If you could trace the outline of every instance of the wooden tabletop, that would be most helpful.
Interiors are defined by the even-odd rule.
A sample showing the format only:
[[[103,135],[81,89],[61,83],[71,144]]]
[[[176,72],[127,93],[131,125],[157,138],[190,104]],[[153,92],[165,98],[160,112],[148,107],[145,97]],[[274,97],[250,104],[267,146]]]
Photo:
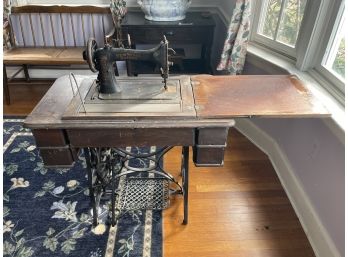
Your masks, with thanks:
[[[198,75],[191,77],[193,104],[194,111],[186,117],[179,113],[168,115],[168,113],[159,113],[149,116],[149,113],[136,113],[122,114],[122,118],[115,114],[103,115],[97,119],[93,117],[83,120],[64,120],[63,116],[73,99],[73,95],[68,76],[60,77],[54,84],[25,121],[26,126],[32,128],[77,128],[81,127],[102,128],[112,128],[177,127],[199,127],[214,123],[225,127],[233,118],[242,117],[278,117],[282,118],[321,117],[329,117],[329,113],[321,103],[317,100],[297,77],[288,75],[256,76],[222,76]],[[94,76],[76,76],[80,87],[92,84],[95,78]],[[129,81],[142,79],[129,77]]]
[[[318,117],[326,117],[330,116],[327,110],[297,77],[292,75],[258,75],[222,76],[199,75],[191,77],[193,87],[197,117],[202,118],[225,118],[248,117],[276,117],[283,118]]]
[[[109,115],[100,115],[103,117],[97,117],[94,115],[88,119],[79,117],[75,120],[72,119],[66,120],[63,116],[69,109],[76,99],[76,87],[74,84],[75,96],[72,91],[69,76],[61,76],[55,82],[24,122],[24,126],[34,129],[72,128],[159,128],[177,128],[190,127],[192,128],[210,126],[214,124],[218,127],[232,126],[235,122],[230,119],[213,119],[205,120],[197,119],[194,108],[193,95],[191,91],[193,112],[189,115],[183,117],[182,113],[156,113],[156,109],[150,116],[149,112],[139,113],[123,113],[116,116],[114,112]],[[77,82],[82,89],[92,85],[97,76],[85,76],[75,75]],[[145,78],[129,77],[130,81],[135,80],[137,81]],[[184,76],[189,80],[190,76]],[[159,75],[154,78],[159,79]]]

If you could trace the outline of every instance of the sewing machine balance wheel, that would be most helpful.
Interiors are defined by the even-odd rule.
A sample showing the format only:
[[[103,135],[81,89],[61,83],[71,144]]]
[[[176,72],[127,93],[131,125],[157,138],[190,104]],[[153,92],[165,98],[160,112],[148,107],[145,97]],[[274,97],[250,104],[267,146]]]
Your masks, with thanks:
[[[87,43],[87,62],[91,71],[96,72],[97,72],[97,70],[95,66],[94,58],[94,54],[98,47],[97,48],[97,43],[95,39],[90,37]]]

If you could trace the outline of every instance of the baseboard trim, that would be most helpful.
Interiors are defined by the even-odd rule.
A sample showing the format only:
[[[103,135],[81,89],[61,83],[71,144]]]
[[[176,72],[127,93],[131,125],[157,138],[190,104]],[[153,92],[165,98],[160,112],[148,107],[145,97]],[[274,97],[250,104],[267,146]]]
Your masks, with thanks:
[[[304,189],[302,184],[295,174],[288,159],[276,141],[269,135],[257,126],[251,121],[247,119],[237,119],[235,127],[258,147],[269,156],[271,162],[292,205],[310,242],[311,245],[317,257],[325,257],[329,256],[336,257],[341,257],[340,253],[322,223]]]

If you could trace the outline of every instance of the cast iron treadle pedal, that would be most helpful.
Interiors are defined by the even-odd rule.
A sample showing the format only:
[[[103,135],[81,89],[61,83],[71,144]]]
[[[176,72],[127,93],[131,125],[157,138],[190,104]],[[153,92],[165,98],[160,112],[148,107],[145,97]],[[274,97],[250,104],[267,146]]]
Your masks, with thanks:
[[[124,210],[137,210],[141,209],[152,210],[160,210],[168,208],[170,203],[169,200],[169,181],[164,178],[140,178],[130,177],[125,179],[125,183],[120,193],[120,208]]]

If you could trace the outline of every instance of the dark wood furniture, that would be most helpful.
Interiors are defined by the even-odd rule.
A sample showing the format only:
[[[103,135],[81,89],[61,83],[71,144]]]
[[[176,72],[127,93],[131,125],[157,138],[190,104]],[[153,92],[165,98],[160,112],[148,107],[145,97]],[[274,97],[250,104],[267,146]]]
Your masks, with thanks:
[[[140,12],[128,12],[125,17],[122,23],[123,38],[129,33],[131,40],[131,47],[134,48],[139,44],[158,44],[163,38],[164,34],[170,43],[170,47],[175,48],[175,45],[201,45],[201,54],[200,59],[188,59],[183,60],[183,64],[184,70],[179,71],[182,73],[210,73],[211,70],[210,65],[211,50],[214,36],[215,23],[213,17],[210,15],[205,15],[200,12],[187,12],[185,20],[170,22],[163,22],[149,21],[144,18],[144,13]],[[152,71],[148,69],[144,71],[140,69],[145,67],[143,62],[141,66],[131,62],[131,64],[128,68],[128,75],[132,75],[145,72],[147,73]]]
[[[8,83],[18,75],[23,70],[26,80],[30,81],[28,69],[32,66],[43,66],[43,68],[55,67],[71,69],[70,65],[85,65],[86,63],[82,57],[82,53],[85,48],[85,43],[89,36],[96,36],[97,32],[93,23],[98,21],[92,15],[110,14],[110,8],[91,6],[45,6],[27,5],[29,6],[12,7],[10,16],[12,48],[4,51],[3,60],[3,84],[6,103],[10,104],[11,101]],[[21,66],[10,79],[8,78],[6,72],[6,66]],[[107,31],[102,25],[103,40],[106,36]],[[87,22],[92,25],[90,29],[87,29]],[[106,22],[102,15],[102,23]],[[83,40],[79,40],[81,36],[83,36]]]
[[[194,162],[198,165],[223,165],[223,150],[226,144],[227,130],[233,124],[232,119],[239,117],[326,117],[330,115],[327,111],[307,89],[297,77],[288,75],[270,76],[222,76],[198,75],[191,77],[187,76],[179,77],[182,82],[181,93],[180,111],[172,111],[164,112],[155,104],[152,111],[117,111],[106,113],[84,113],[78,95],[73,95],[68,76],[59,78],[25,121],[25,126],[32,129],[45,163],[49,166],[67,166],[72,165],[75,158],[75,154],[81,147],[94,146],[110,146],[116,144],[125,145],[180,145],[193,146],[195,150]],[[82,76],[77,76],[79,84],[85,79],[79,88],[83,98],[87,94],[93,79]],[[143,81],[145,78],[127,78],[131,81]]]

